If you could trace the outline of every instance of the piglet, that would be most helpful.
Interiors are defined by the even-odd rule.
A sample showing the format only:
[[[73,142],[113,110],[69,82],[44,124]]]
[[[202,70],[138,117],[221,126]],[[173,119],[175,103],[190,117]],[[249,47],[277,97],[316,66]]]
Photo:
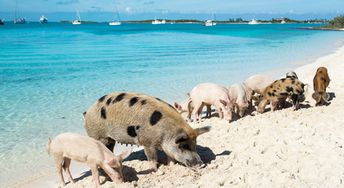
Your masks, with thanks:
[[[47,150],[49,154],[53,156],[55,161],[57,172],[60,177],[61,185],[64,186],[65,184],[62,169],[66,172],[71,183],[75,183],[69,169],[72,159],[73,160],[85,163],[91,168],[93,180],[96,184],[96,188],[100,186],[99,176],[98,171],[98,167],[102,168],[111,179],[114,182],[118,183],[123,181],[122,166],[122,161],[131,154],[131,150],[127,151],[118,156],[116,156],[103,144],[101,142],[89,137],[73,133],[62,133],[54,138],[53,140],[49,139],[47,146]]]
[[[244,87],[245,87],[248,98],[248,100],[250,103],[250,107],[252,107],[252,100],[256,101],[256,102],[260,101],[260,98],[259,98],[267,86],[268,86],[275,81],[272,77],[266,75],[260,74],[255,74],[257,75],[253,75],[246,79],[243,83]]]
[[[230,86],[228,90],[229,94],[231,100],[234,105],[235,109],[240,117],[242,117],[244,116],[245,112],[249,106],[248,97],[246,94],[246,92],[245,87],[241,84],[234,84]]]
[[[191,90],[190,94],[190,98],[194,105],[194,108],[192,114],[194,114],[194,120],[197,121],[199,120],[199,116],[202,109],[204,105],[213,105],[215,106],[220,118],[223,118],[228,121],[231,121],[232,117],[232,110],[233,106],[230,102],[230,100],[228,94],[228,90],[224,87],[220,85],[212,83],[201,83],[196,86]]]
[[[174,105],[175,109],[181,114],[187,112],[187,116],[188,120],[191,120],[191,114],[194,108],[193,102],[192,102],[190,98],[188,98],[179,103],[175,102]],[[211,105],[206,105],[207,107],[206,116],[204,117],[209,118],[211,117]]]
[[[312,96],[316,102],[316,106],[326,104],[330,103],[329,102],[328,100],[329,96],[326,92],[326,90],[330,82],[330,77],[329,79],[328,71],[326,67],[319,67],[317,70],[315,75],[313,79],[313,86],[314,92]]]

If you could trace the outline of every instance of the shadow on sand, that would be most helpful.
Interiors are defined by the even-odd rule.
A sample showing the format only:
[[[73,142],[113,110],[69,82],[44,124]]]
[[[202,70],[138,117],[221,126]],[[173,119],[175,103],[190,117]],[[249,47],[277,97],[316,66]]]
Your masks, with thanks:
[[[231,151],[226,150],[221,153],[217,154],[214,154],[212,150],[210,148],[197,145],[196,150],[199,155],[201,159],[205,164],[209,164],[211,161],[215,160],[217,156],[231,155]],[[124,181],[127,182],[137,181],[138,179],[138,174],[148,174],[154,171],[150,170],[146,170],[138,172],[133,168],[128,166],[123,165],[123,171]],[[140,150],[130,154],[130,156],[124,161],[138,160],[142,161],[147,160],[147,159],[144,153],[144,150]],[[158,160],[160,164],[166,164],[167,162],[167,157],[165,153],[160,151],[158,153]],[[80,177],[74,179],[75,181],[79,181],[84,179],[90,176],[92,176],[91,170],[90,170],[83,172]],[[111,181],[111,180],[104,171],[100,168],[99,169],[99,173],[101,176],[105,176],[107,178],[100,184],[102,184],[106,181]]]

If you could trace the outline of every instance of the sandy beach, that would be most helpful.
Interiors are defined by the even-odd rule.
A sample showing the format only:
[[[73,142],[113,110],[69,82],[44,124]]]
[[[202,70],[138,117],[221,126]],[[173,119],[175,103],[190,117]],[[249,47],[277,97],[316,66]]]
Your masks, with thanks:
[[[231,187],[343,187],[344,182],[344,118],[340,117],[343,113],[344,93],[344,46],[332,54],[322,57],[310,64],[300,67],[295,70],[301,81],[309,85],[306,96],[306,100],[300,110],[295,111],[291,108],[260,114],[255,113],[251,116],[246,116],[233,122],[229,123],[216,117],[205,119],[199,124],[191,123],[191,127],[212,126],[212,130],[198,138],[198,152],[207,166],[201,169],[188,168],[178,164],[161,165],[155,173],[146,173],[149,166],[142,150],[138,149],[124,163],[124,175],[127,182],[120,184],[115,184],[110,181],[104,181],[105,177],[101,175],[102,187]],[[314,100],[310,97],[313,91],[312,82],[316,69],[320,66],[327,66],[331,80],[328,92],[335,96],[329,106],[314,107]],[[67,187],[92,187],[92,183],[89,168],[85,165],[72,162],[72,173],[78,181],[74,184],[68,184]],[[17,186],[22,187],[58,187],[57,174],[53,171]]]

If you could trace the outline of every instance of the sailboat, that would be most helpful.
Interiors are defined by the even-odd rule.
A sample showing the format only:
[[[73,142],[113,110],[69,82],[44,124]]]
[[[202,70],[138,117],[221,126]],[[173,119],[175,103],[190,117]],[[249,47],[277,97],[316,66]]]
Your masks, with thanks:
[[[77,11],[76,20],[75,20],[71,23],[74,25],[80,25],[81,23],[81,19],[78,9]]]
[[[109,25],[112,26],[117,26],[121,25],[121,23],[119,13],[117,7],[116,8],[117,20],[116,20],[109,22]]]
[[[39,20],[39,22],[43,24],[44,23],[48,23],[48,19],[43,15],[42,15]]]
[[[163,20],[159,20],[155,18],[152,22],[153,25],[164,24],[166,24],[166,20],[164,18]]]
[[[212,14],[212,19],[210,20],[206,20],[203,25],[208,27],[211,26],[215,26],[216,24],[216,22],[214,22],[215,18],[215,14],[213,12]]]
[[[18,17],[17,14],[18,5],[18,1],[16,0],[15,13],[14,24],[25,24],[26,23],[26,19],[22,17]]]
[[[5,21],[2,19],[0,19],[0,25],[4,25]]]
[[[260,24],[256,19],[253,19],[247,23],[250,25],[255,25]]]

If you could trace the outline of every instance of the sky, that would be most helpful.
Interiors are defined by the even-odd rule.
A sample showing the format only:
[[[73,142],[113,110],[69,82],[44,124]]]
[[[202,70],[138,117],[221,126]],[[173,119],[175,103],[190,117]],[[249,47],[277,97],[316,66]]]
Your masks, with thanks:
[[[32,19],[42,14],[50,16],[55,20],[72,19],[75,17],[75,11],[79,10],[82,16],[87,19],[96,21],[109,19],[117,9],[123,19],[152,19],[152,17],[158,17],[170,19],[192,18],[201,19],[206,19],[214,11],[219,19],[227,19],[231,17],[255,17],[265,19],[275,17],[289,17],[301,19],[322,18],[330,18],[340,14],[344,14],[344,0],[18,0],[18,11],[20,15]],[[14,15],[16,0],[0,0],[0,17],[7,19],[13,19]]]

